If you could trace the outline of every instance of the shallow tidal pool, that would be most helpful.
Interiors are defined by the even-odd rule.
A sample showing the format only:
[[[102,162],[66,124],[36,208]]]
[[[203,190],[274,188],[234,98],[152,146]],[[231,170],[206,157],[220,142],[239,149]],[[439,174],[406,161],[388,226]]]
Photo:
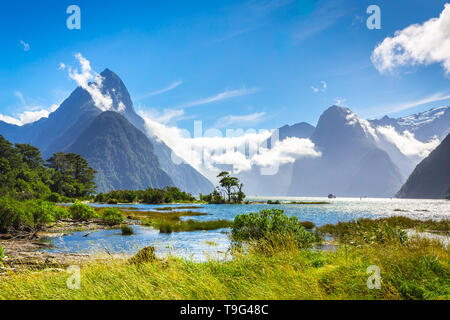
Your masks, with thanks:
[[[260,204],[238,205],[191,205],[195,207],[203,207],[191,210],[205,213],[209,215],[192,217],[184,217],[184,219],[194,219],[202,221],[223,219],[232,220],[237,214],[255,212],[265,209],[275,208],[284,210],[287,215],[296,216],[302,221],[310,221],[319,226],[354,220],[358,218],[377,218],[401,215],[416,219],[450,219],[450,201],[446,200],[375,199],[363,198],[343,198],[330,200],[322,198],[265,197],[263,198],[253,198],[249,200],[262,201],[272,200],[291,201],[328,201],[330,204],[286,204],[274,205]],[[136,234],[129,236],[122,236],[120,230],[100,230],[90,233],[87,237],[83,237],[90,232],[75,232],[70,235],[50,240],[55,247],[49,251],[69,253],[109,253],[131,255],[145,247],[154,245],[158,256],[174,255],[191,259],[195,261],[204,261],[208,259],[225,259],[229,257],[228,249],[230,244],[228,235],[229,229],[164,234],[152,228],[135,225],[133,229]],[[94,205],[92,206],[119,207],[131,207],[141,210],[152,210],[163,207],[185,207],[190,205],[146,205],[142,204],[134,205],[127,204],[125,205]]]

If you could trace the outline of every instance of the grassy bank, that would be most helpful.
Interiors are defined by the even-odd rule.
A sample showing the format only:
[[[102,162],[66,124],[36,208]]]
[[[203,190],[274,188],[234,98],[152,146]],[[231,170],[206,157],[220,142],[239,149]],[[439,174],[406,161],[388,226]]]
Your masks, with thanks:
[[[190,219],[183,221],[174,221],[160,220],[150,221],[145,225],[151,226],[157,229],[162,233],[183,232],[190,231],[213,230],[228,228],[232,226],[232,221],[225,220],[203,221],[199,221]]]
[[[232,221],[224,220],[200,221],[191,219],[187,220],[182,220],[181,217],[196,216],[203,216],[208,214],[198,212],[188,211],[152,212],[154,211],[133,211],[129,217],[135,219],[141,220],[143,225],[152,227],[159,230],[162,233],[208,230],[215,230],[224,228],[228,228],[232,225]]]
[[[87,265],[81,268],[81,290],[68,290],[66,284],[69,275],[65,273],[36,273],[32,272],[8,275],[0,283],[0,299],[450,299],[449,253],[440,243],[422,239],[410,239],[406,245],[395,244],[358,247],[343,247],[335,252],[316,252],[308,250],[298,250],[296,246],[273,247],[265,251],[253,250],[246,254],[237,253],[232,261],[224,262],[211,261],[204,263],[196,263],[186,260],[172,258],[167,260],[134,265],[124,260],[112,260],[108,263]],[[367,289],[368,275],[365,270],[372,265],[378,266],[381,271],[381,290]]]
[[[319,232],[331,235],[341,240],[360,238],[362,235],[366,236],[369,232],[373,236],[378,237],[380,233],[380,230],[384,231],[389,228],[394,229],[406,230],[407,229],[414,229],[419,232],[426,231],[438,232],[446,234],[450,233],[450,220],[444,220],[439,221],[431,220],[419,220],[401,216],[392,216],[394,217],[375,219],[358,219],[357,221],[347,222],[340,222],[337,224],[331,224],[325,225],[317,229]]]
[[[306,230],[298,219],[284,215],[283,211],[275,209],[237,216],[232,226],[231,239],[234,245],[230,249],[230,259],[223,261],[213,260],[201,263],[173,257],[158,259],[152,256],[154,248],[146,248],[152,257],[144,261],[136,256],[132,259],[110,257],[108,262],[86,264],[81,266],[81,290],[69,290],[66,283],[71,275],[63,271],[45,271],[30,270],[19,273],[7,272],[0,280],[0,299],[210,299],[442,299],[450,299],[450,256],[448,248],[441,242],[416,236],[410,237],[404,232],[403,228],[412,228],[416,230],[445,230],[448,221],[422,221],[399,217],[374,220],[365,219],[350,223],[344,223],[317,228],[314,232],[334,234],[341,241],[334,251],[312,251],[313,242],[320,241],[320,235]],[[182,212],[146,212],[143,219],[153,216],[153,223],[172,219],[177,222]],[[380,289],[368,288],[368,280],[374,267],[380,271]]]

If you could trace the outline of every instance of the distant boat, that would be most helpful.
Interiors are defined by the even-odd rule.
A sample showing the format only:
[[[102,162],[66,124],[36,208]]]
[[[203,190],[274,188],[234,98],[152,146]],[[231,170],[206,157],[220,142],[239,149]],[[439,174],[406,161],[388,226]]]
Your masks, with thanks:
[[[336,196],[332,194],[329,194],[328,197],[330,199],[336,198]]]

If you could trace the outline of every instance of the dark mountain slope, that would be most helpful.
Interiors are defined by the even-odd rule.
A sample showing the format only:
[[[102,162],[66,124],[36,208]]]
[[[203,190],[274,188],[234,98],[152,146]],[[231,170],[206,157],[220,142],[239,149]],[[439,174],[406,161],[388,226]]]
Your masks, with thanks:
[[[44,157],[49,157],[56,152],[65,150],[76,141],[102,111],[96,107],[89,93],[79,86],[61,105],[58,109],[47,118],[43,118],[36,122],[22,127],[5,123],[0,121],[0,133],[12,142],[29,143],[40,148]],[[163,142],[158,139],[147,134],[144,120],[135,112],[130,95],[125,85],[119,77],[109,69],[105,69],[100,75],[103,77],[101,89],[102,94],[110,96],[112,101],[111,110],[124,116],[129,122],[146,135],[154,147],[153,151],[159,159],[160,166],[172,179],[176,186],[185,191],[194,194],[211,192],[214,187],[211,182],[191,166],[185,163],[178,165],[171,160],[172,150]]]
[[[169,175],[176,186],[182,190],[194,194],[205,193],[210,193],[214,188],[213,184],[205,177],[190,165],[186,163],[175,164],[172,160],[172,155],[173,151],[161,140],[149,134],[146,128],[144,119],[137,114],[134,109],[132,100],[126,87],[122,81],[115,73],[108,69],[101,73],[104,79],[103,84],[103,90],[109,94],[113,100],[113,108],[124,116],[137,128],[147,135],[153,145],[155,154],[158,157],[161,168]]]
[[[157,188],[161,188],[174,185],[173,181],[161,168],[158,160],[154,152],[152,145],[146,136],[132,125],[127,119],[118,113],[109,111],[101,114],[92,122],[73,144],[64,150],[66,152],[72,152],[82,155],[97,172],[96,179],[97,187],[97,191],[104,192],[115,189],[130,189],[132,190],[143,189],[150,187]]]
[[[407,181],[398,192],[397,197],[402,198],[436,199],[445,199],[447,191],[450,186],[450,134],[445,138],[441,143],[430,155],[421,162],[417,166]]]

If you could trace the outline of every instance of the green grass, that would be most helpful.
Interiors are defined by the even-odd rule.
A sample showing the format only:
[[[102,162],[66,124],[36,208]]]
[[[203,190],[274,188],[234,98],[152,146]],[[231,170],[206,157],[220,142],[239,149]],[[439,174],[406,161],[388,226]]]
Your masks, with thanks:
[[[446,220],[437,221],[433,220],[419,220],[401,216],[394,216],[394,217],[375,219],[358,219],[357,221],[347,222],[340,222],[334,225],[330,224],[317,228],[317,231],[334,236],[341,239],[356,236],[356,230],[362,229],[367,230],[375,230],[387,225],[391,228],[408,229],[415,229],[419,231],[433,231],[449,233],[450,221]]]
[[[204,207],[196,206],[179,206],[177,207],[164,207],[154,208],[155,210],[160,211],[164,211],[181,210],[197,209],[201,209]]]
[[[247,253],[235,252],[233,260],[225,262],[211,261],[203,263],[197,263],[183,259],[169,258],[136,265],[125,259],[113,259],[108,263],[96,263],[81,267],[81,290],[68,290],[66,284],[69,275],[64,272],[60,273],[36,272],[12,273],[1,279],[0,286],[0,299],[194,299],[336,299],[450,299],[450,260],[448,250],[438,243],[422,239],[410,239],[406,245],[379,245],[359,247],[343,247],[335,252],[318,252],[307,250],[298,250],[295,245],[271,248],[263,253],[250,247]],[[377,265],[381,271],[381,290],[371,290],[367,288],[367,268],[372,265]]]
[[[364,219],[356,223],[342,223],[335,226],[326,226],[317,229],[337,235],[345,234],[352,240],[336,247],[336,251],[315,251],[299,247],[294,233],[271,232],[258,239],[252,238],[245,242],[246,246],[232,247],[228,261],[211,260],[201,263],[185,259],[170,257],[159,259],[153,258],[154,248],[147,248],[133,259],[112,257],[106,262],[94,262],[81,266],[81,290],[69,290],[66,285],[69,275],[64,272],[54,272],[31,270],[24,272],[9,272],[0,279],[0,299],[102,299],[109,300],[162,299],[223,300],[248,299],[252,300],[281,299],[409,299],[420,300],[435,299],[450,300],[450,251],[440,242],[415,236],[408,238],[400,229],[412,227],[445,230],[447,222],[422,221],[401,217],[374,220]],[[366,284],[370,275],[366,272],[369,266],[376,266],[380,269],[381,289],[369,289]],[[153,222],[169,222],[168,226],[190,222],[179,220],[179,216],[168,213],[151,213],[157,217]]]
[[[233,221],[223,220],[203,221],[199,221],[190,219],[185,221],[169,220],[152,220],[148,221],[145,225],[151,226],[155,228],[160,230],[161,233],[184,232],[189,231],[214,230],[231,227]]]
[[[124,236],[133,235],[134,233],[133,229],[130,226],[126,225],[122,225],[121,227],[122,235]]]

